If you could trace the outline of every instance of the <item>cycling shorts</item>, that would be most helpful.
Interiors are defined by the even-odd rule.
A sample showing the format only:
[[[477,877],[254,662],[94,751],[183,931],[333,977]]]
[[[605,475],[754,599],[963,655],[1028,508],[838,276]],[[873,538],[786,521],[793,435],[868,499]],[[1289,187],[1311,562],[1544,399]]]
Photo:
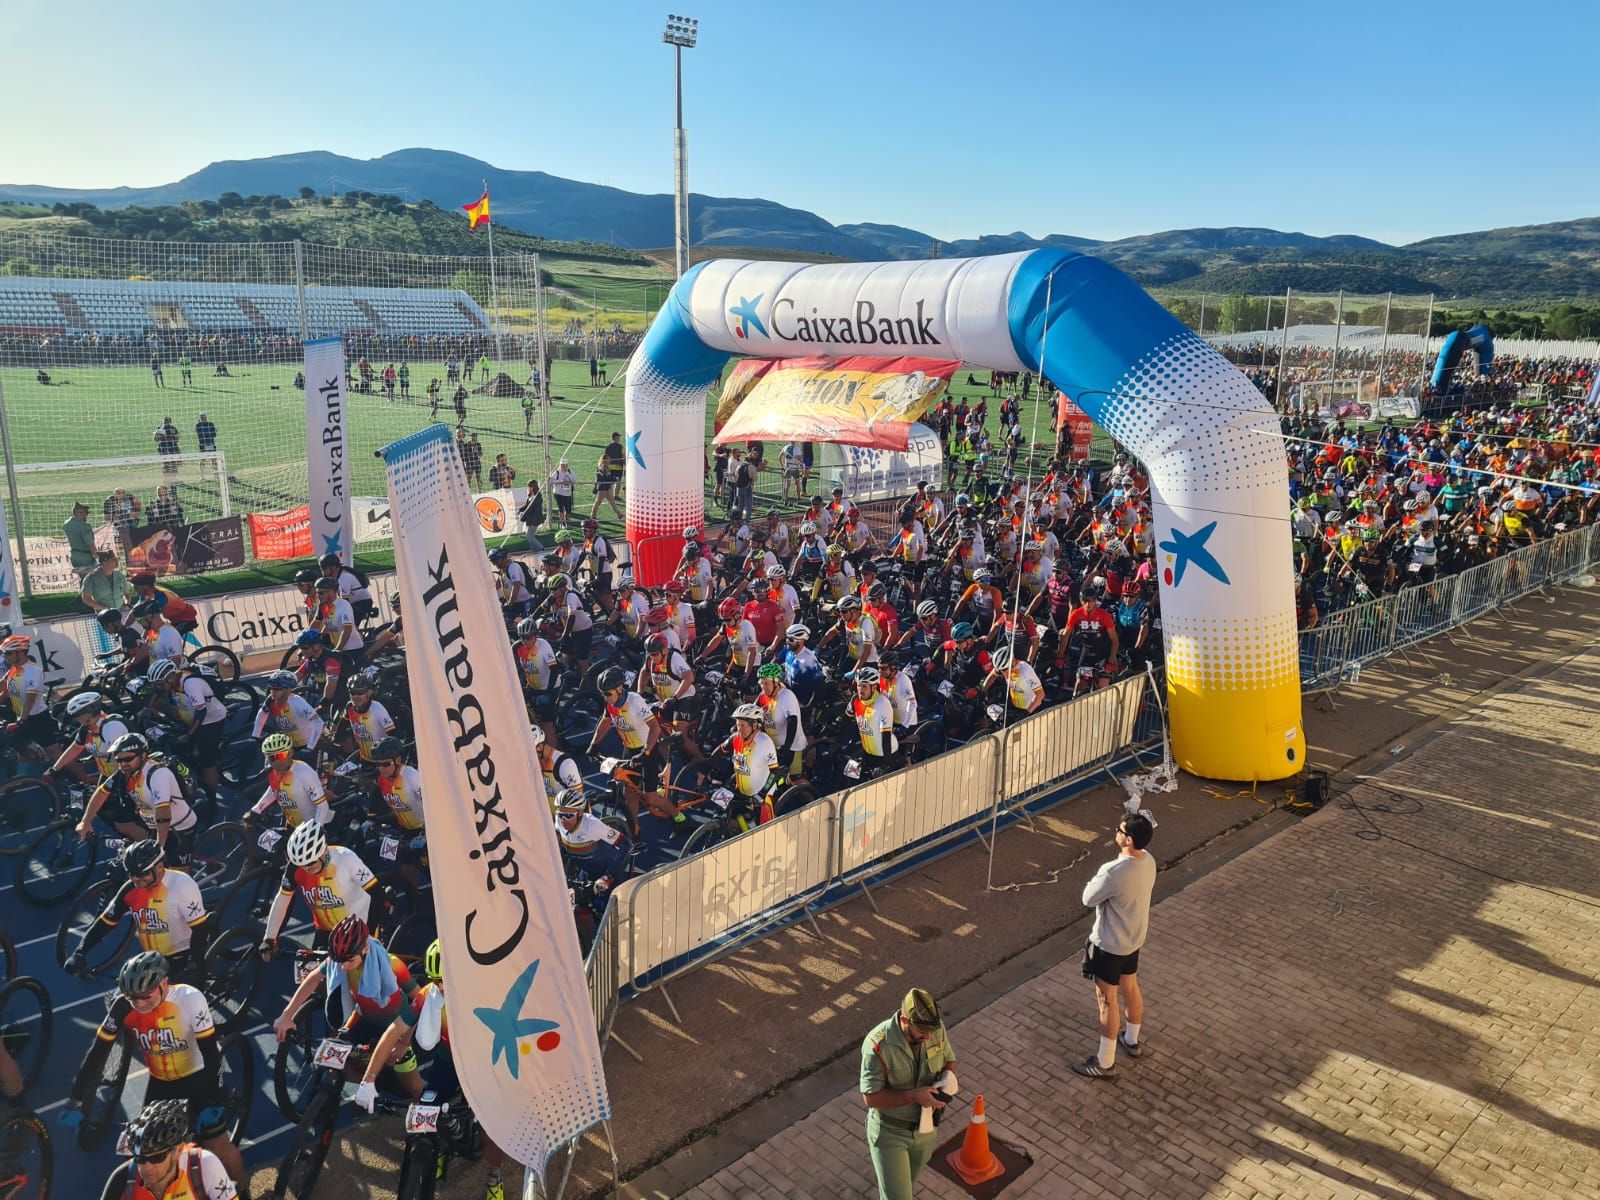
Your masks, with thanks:
[[[180,1099],[186,1102],[192,1131],[197,1139],[205,1141],[225,1134],[228,1116],[219,1082],[203,1070],[177,1080],[159,1080],[154,1078],[148,1079],[144,1104],[167,1099]]]

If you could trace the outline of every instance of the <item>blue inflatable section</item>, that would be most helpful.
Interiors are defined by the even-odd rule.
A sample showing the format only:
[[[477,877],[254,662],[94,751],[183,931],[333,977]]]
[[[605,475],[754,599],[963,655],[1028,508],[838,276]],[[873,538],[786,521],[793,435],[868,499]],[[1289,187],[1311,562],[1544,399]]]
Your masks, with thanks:
[[[1487,375],[1493,360],[1493,344],[1492,333],[1486,326],[1478,324],[1465,331],[1454,331],[1445,338],[1432,375],[1431,386],[1436,395],[1446,390],[1446,384],[1468,350],[1475,350],[1478,355],[1480,375]]]

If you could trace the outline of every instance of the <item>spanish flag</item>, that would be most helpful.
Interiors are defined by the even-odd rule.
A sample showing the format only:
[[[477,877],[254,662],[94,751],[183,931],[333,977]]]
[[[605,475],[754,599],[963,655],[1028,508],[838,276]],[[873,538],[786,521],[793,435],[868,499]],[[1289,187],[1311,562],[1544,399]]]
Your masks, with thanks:
[[[462,206],[469,216],[470,228],[475,230],[480,224],[487,224],[490,220],[490,209],[489,194],[486,189],[480,199],[475,202]]]

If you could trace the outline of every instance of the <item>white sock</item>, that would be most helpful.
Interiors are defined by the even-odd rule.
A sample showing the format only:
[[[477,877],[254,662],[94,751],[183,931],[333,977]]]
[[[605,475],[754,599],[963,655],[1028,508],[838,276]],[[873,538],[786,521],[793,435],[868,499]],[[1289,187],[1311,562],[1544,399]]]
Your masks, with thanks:
[[[1115,1044],[1112,1038],[1100,1037],[1099,1041],[1098,1062],[1102,1068],[1109,1069],[1114,1065],[1115,1051]]]
[[[1128,1022],[1125,1026],[1125,1040],[1132,1045],[1138,1045],[1141,1026],[1139,1023]]]

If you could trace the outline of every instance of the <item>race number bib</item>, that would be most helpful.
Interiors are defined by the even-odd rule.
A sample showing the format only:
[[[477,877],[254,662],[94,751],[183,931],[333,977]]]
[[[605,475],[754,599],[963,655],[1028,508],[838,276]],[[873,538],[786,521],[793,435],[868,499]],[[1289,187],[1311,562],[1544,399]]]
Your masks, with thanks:
[[[343,1070],[353,1050],[353,1044],[327,1037],[320,1042],[313,1060],[315,1066]]]
[[[409,1105],[406,1113],[405,1130],[407,1134],[428,1134],[437,1133],[440,1114],[443,1106],[434,1104],[418,1104]]]

